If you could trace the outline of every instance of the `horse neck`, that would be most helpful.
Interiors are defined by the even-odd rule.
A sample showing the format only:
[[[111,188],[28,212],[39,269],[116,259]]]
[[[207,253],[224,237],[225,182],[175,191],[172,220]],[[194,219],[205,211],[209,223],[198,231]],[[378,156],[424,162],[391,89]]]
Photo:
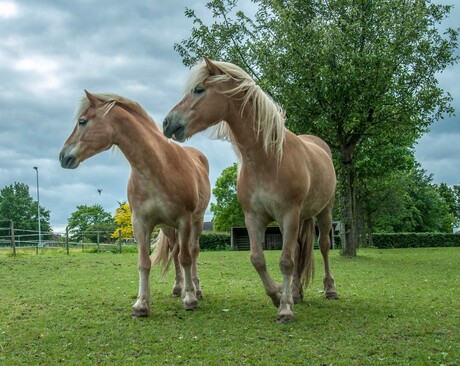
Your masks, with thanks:
[[[138,116],[126,111],[121,107],[117,109],[118,113],[115,115],[113,124],[115,131],[115,143],[123,153],[129,162],[132,169],[147,173],[153,167],[157,168],[164,160],[164,156],[169,144],[153,121],[149,120],[142,116]]]
[[[257,128],[255,119],[247,106],[241,114],[241,107],[240,103],[235,103],[234,108],[229,108],[229,116],[226,120],[233,135],[233,141],[232,141],[234,148],[238,150],[241,161],[243,165],[249,165],[256,164],[260,168],[266,164],[271,170],[275,159],[275,158],[273,153],[266,153],[264,149],[262,136],[257,136]]]

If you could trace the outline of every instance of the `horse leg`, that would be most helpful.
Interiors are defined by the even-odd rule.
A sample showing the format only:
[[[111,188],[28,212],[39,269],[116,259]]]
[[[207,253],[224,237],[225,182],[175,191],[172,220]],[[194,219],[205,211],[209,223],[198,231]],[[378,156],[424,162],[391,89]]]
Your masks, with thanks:
[[[172,248],[172,255],[174,263],[174,267],[175,273],[173,291],[173,296],[177,297],[182,296],[182,290],[184,286],[184,275],[182,272],[182,268],[179,261],[179,244],[176,233],[174,235],[174,240],[172,243],[173,247]]]
[[[174,265],[175,271],[175,279],[173,288],[172,293],[173,296],[178,297],[182,296],[183,284],[184,280],[183,275],[182,268],[179,261],[179,246],[177,232],[173,229],[168,229],[169,246],[172,253],[172,257]]]
[[[326,299],[338,299],[338,295],[336,291],[334,279],[332,273],[329,262],[330,238],[329,234],[332,228],[332,210],[333,202],[325,208],[317,217],[318,221],[319,233],[319,245],[321,252],[323,260],[325,273],[323,279],[325,295]]]
[[[304,297],[303,288],[301,281],[300,272],[298,268],[299,266],[300,251],[301,251],[300,243],[297,242],[295,246],[295,269],[292,284],[292,293],[294,304],[297,304],[302,302]]]
[[[292,308],[293,308],[292,284],[295,270],[295,257],[299,228],[299,216],[298,212],[295,214],[291,214],[284,218],[281,224],[283,228],[283,245],[279,264],[283,279],[282,291],[279,308],[278,307],[277,321],[280,323],[285,323],[292,320],[294,315]]]
[[[136,224],[136,220],[133,219],[133,228],[138,248],[138,260],[139,282],[139,288],[137,300],[132,308],[132,317],[146,317],[150,315],[151,308],[150,289],[150,280],[149,278],[151,266],[150,255],[150,236],[153,228],[147,227],[142,224]]]
[[[271,299],[275,307],[279,307],[281,294],[280,290],[280,286],[276,284],[267,271],[266,263],[263,251],[263,246],[265,239],[265,230],[269,220],[263,220],[252,214],[245,212],[245,221],[248,231],[250,242],[250,259],[252,264],[258,273],[262,281],[266,293]]]
[[[197,266],[198,256],[200,251],[200,247],[199,240],[202,230],[203,226],[203,218],[195,222],[192,228],[192,269],[191,267],[192,275],[192,279],[195,286],[196,291],[196,295],[198,299],[202,299],[202,290],[200,285],[200,281],[198,275],[198,270]]]
[[[180,249],[179,258],[181,266],[184,270],[185,280],[185,296],[183,300],[184,310],[193,310],[197,308],[198,304],[196,294],[195,286],[193,282],[192,275],[192,270],[191,241],[192,228],[191,217],[183,218],[179,224],[178,233]]]

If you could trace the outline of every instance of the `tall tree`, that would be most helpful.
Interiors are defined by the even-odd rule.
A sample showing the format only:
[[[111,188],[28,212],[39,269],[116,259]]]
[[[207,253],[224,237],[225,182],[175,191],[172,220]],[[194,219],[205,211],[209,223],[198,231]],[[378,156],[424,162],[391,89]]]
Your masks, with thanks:
[[[245,224],[243,212],[238,200],[236,191],[237,169],[237,165],[235,162],[233,165],[223,170],[221,174],[218,178],[212,192],[216,199],[216,203],[211,203],[211,211],[213,214],[213,226],[216,231],[229,231],[232,226],[244,226]]]
[[[91,206],[85,205],[79,205],[68,220],[68,224],[69,234],[72,239],[73,240],[81,242],[96,242],[98,234],[99,233],[100,240],[109,240],[111,234],[115,229],[116,224],[111,214],[105,211],[101,205],[97,204]]]
[[[438,25],[449,14],[451,7],[433,4],[428,0],[401,1],[397,0],[328,0],[254,0],[259,7],[253,19],[238,11],[236,0],[214,0],[207,4],[214,17],[214,23],[208,26],[189,9],[185,13],[195,24],[189,38],[174,46],[189,67],[204,55],[237,63],[253,76],[264,89],[286,108],[288,128],[297,133],[313,133],[325,139],[334,149],[340,183],[340,207],[345,236],[343,255],[355,256],[358,244],[354,232],[356,219],[357,195],[355,188],[360,146],[370,141],[375,145],[382,141],[403,147],[410,147],[427,129],[430,124],[446,113],[452,113],[451,96],[439,88],[436,75],[458,59],[453,55],[457,45],[458,29],[447,29],[444,34],[439,33]]]
[[[38,202],[33,200],[32,196],[30,195],[28,185],[16,182],[15,183],[4,187],[0,192],[0,218],[3,222],[0,227],[8,227],[7,221],[13,221],[15,228],[18,230],[38,231]],[[47,210],[40,206],[40,224],[42,233],[51,233],[52,229],[50,223],[50,211]],[[4,236],[9,235],[9,229],[0,229],[0,236]],[[28,237],[28,240],[38,240],[38,233],[30,237]]]

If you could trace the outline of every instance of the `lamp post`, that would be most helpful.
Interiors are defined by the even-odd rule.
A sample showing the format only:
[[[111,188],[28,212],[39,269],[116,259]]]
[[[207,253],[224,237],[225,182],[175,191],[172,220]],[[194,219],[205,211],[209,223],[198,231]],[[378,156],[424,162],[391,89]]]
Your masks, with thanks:
[[[40,210],[39,191],[39,184],[38,167],[34,165],[33,169],[36,170],[37,191],[37,203],[38,209],[37,207],[38,217],[38,228],[39,236],[38,247],[42,247],[41,238],[41,225]]]

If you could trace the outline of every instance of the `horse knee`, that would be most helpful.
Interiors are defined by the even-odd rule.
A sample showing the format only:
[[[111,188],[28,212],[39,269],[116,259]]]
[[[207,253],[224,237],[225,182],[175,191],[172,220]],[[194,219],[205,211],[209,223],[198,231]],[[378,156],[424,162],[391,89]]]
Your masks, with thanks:
[[[262,270],[266,268],[266,264],[264,259],[263,256],[262,256],[258,254],[251,254],[250,257],[251,262],[255,269],[258,271]]]
[[[192,258],[190,255],[190,253],[186,254],[185,254],[181,252],[179,255],[179,260],[182,267],[190,267],[192,263]]]
[[[286,274],[293,274],[294,272],[294,266],[295,266],[294,262],[291,258],[283,257],[280,260],[279,264],[281,273]]]

